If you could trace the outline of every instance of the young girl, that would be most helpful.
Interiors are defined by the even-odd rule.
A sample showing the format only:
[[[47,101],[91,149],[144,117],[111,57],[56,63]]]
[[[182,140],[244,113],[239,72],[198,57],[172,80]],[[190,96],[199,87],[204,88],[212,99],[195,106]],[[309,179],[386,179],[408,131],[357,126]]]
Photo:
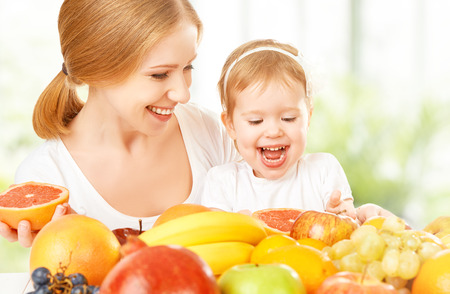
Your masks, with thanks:
[[[334,212],[356,217],[351,190],[343,169],[335,157],[327,153],[304,154],[313,107],[310,77],[307,72],[302,58],[294,47],[271,40],[259,40],[245,43],[232,52],[224,65],[218,86],[223,110],[222,121],[244,161],[234,162],[211,168],[207,175],[202,204],[229,211],[258,210],[268,208],[287,207]]]
[[[55,217],[68,213],[70,208],[75,212],[99,219],[111,229],[128,227],[139,229],[139,219],[143,219],[143,230],[150,228],[159,214],[169,207],[183,202],[198,203],[207,171],[210,167],[228,162],[237,158],[235,149],[216,115],[201,107],[189,103],[192,67],[202,30],[202,24],[191,4],[186,0],[65,0],[61,7],[59,18],[59,27],[63,64],[61,70],[41,95],[35,107],[33,121],[35,132],[46,141],[28,156],[17,170],[15,182],[38,181],[66,186],[70,191],[69,207],[61,205],[56,210]],[[24,219],[16,231],[0,221],[0,235],[10,241],[19,241],[22,246],[30,246],[36,233],[30,231],[30,223]],[[89,85],[89,93],[85,103],[76,95],[76,86]]]

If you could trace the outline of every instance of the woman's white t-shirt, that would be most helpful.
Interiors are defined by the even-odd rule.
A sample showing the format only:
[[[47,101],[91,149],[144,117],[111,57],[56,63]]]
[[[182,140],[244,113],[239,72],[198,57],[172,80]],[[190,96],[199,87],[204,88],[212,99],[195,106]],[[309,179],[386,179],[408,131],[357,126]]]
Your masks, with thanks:
[[[132,217],[119,212],[109,205],[93,187],[77,165],[60,139],[46,141],[26,158],[17,169],[15,177],[15,183],[20,183],[31,181],[50,183],[66,187],[69,191],[69,204],[77,213],[89,216],[101,221],[111,229],[128,227],[138,229],[138,219],[142,219],[143,229],[146,230],[152,226],[157,217]],[[193,103],[178,105],[174,112],[178,120],[192,170],[193,183],[191,193],[184,203],[200,203],[200,197],[207,172],[211,167],[235,160],[239,157],[231,141],[216,114]]]
[[[223,210],[235,212],[246,210],[253,211],[270,208],[296,208],[310,210],[324,211],[331,194],[334,190],[340,190],[342,199],[353,198],[350,186],[343,169],[337,159],[329,153],[311,153],[303,156],[281,179],[271,180],[256,177],[250,165],[244,161],[228,163],[224,165],[211,168],[207,175],[201,202],[205,206],[218,208]]]

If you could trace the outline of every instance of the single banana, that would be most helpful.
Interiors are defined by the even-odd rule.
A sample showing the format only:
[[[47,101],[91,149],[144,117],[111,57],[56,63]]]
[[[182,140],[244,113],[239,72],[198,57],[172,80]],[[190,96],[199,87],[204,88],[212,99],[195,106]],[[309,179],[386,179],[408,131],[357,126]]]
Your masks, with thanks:
[[[179,217],[152,228],[142,233],[139,237],[142,240],[149,246],[158,245],[178,244],[186,247],[196,245],[210,243],[232,241],[244,242],[255,245],[260,241],[267,236],[267,234],[261,222],[255,218],[251,216],[238,213],[219,211],[209,211],[203,212],[195,213]]]
[[[215,243],[203,244],[185,247],[198,255],[210,266],[212,270],[215,275],[220,275],[226,270],[234,265],[246,263],[250,262],[250,258],[254,248],[254,246],[248,243],[244,242],[219,242]]]

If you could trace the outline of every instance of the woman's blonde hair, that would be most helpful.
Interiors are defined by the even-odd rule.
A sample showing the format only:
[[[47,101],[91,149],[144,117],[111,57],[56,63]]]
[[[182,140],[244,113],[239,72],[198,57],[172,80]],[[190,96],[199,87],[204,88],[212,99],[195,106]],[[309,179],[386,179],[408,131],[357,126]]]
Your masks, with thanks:
[[[292,46],[288,44],[281,43],[271,39],[265,39],[263,40],[255,40],[245,43],[234,50],[228,57],[222,69],[221,76],[218,85],[222,108],[230,118],[232,116],[235,104],[235,96],[248,87],[256,84],[263,89],[267,86],[270,81],[278,82],[284,86],[291,87],[293,82],[301,82],[306,90],[308,89],[306,71],[299,62],[291,57],[279,52],[271,50],[261,50],[245,56],[244,58],[240,59],[245,53],[256,48],[265,47],[278,48],[295,56],[299,54],[298,50]],[[307,103],[308,109],[312,109],[312,98],[307,94]]]
[[[202,24],[196,12],[188,0],[65,0],[61,7],[58,22],[62,55],[64,60],[63,68],[51,82],[40,96],[35,106],[33,116],[33,126],[37,135],[44,139],[56,138],[63,134],[68,133],[68,125],[85,104],[77,95],[76,86],[86,84],[90,86],[104,86],[121,82],[138,69],[145,55],[161,40],[172,33],[182,21],[189,21],[197,27],[199,39],[202,33]]]

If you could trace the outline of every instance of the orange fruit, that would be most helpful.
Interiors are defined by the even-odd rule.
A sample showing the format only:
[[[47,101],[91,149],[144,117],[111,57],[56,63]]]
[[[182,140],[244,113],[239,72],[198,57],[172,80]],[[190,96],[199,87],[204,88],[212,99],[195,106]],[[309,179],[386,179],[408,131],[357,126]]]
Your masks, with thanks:
[[[154,227],[173,219],[186,215],[201,212],[207,211],[211,211],[211,209],[205,206],[197,204],[183,203],[182,204],[178,204],[168,208],[157,218],[153,226]]]
[[[292,226],[299,215],[306,210],[291,208],[270,208],[256,211],[252,213],[252,216],[260,220],[264,223],[266,231],[268,235],[277,234],[282,234],[289,235],[291,230]]]
[[[93,285],[100,285],[106,275],[120,259],[120,243],[110,229],[98,220],[83,215],[71,214],[70,213],[50,222],[39,231],[33,243],[30,253],[30,272],[39,267],[47,267],[53,275],[65,268],[64,274],[79,273],[84,274],[89,283]]]
[[[314,293],[326,278],[338,272],[338,271],[331,260],[325,256],[318,250],[309,246],[303,245],[287,245],[273,250],[259,259],[259,263],[265,264],[266,263],[280,263],[285,264],[293,268],[299,275],[306,289],[308,294]]]
[[[312,238],[303,238],[296,241],[300,244],[310,246],[319,250],[321,250],[329,245],[326,244],[326,243],[320,240]]]
[[[425,260],[425,261],[421,267],[418,274],[414,280],[412,285],[412,289],[411,293],[414,294],[433,293],[434,294],[450,294],[450,249],[446,249],[437,253],[430,258]]]
[[[5,223],[17,230],[18,224],[21,220],[28,220],[31,224],[31,230],[39,230],[47,223],[51,220],[57,205],[68,202],[69,196],[69,192],[66,188],[52,184],[35,182],[27,182],[15,185],[9,188],[0,194],[0,221]]]
[[[258,243],[255,247],[252,253],[250,261],[253,263],[257,263],[263,256],[277,248],[289,245],[300,245],[297,241],[289,236],[282,234],[277,234],[273,235],[269,235]]]
[[[371,225],[377,228],[377,229],[381,229],[382,226],[386,218],[387,217],[381,216],[376,216],[378,215],[374,216],[373,216],[365,220],[363,224],[361,225]]]

